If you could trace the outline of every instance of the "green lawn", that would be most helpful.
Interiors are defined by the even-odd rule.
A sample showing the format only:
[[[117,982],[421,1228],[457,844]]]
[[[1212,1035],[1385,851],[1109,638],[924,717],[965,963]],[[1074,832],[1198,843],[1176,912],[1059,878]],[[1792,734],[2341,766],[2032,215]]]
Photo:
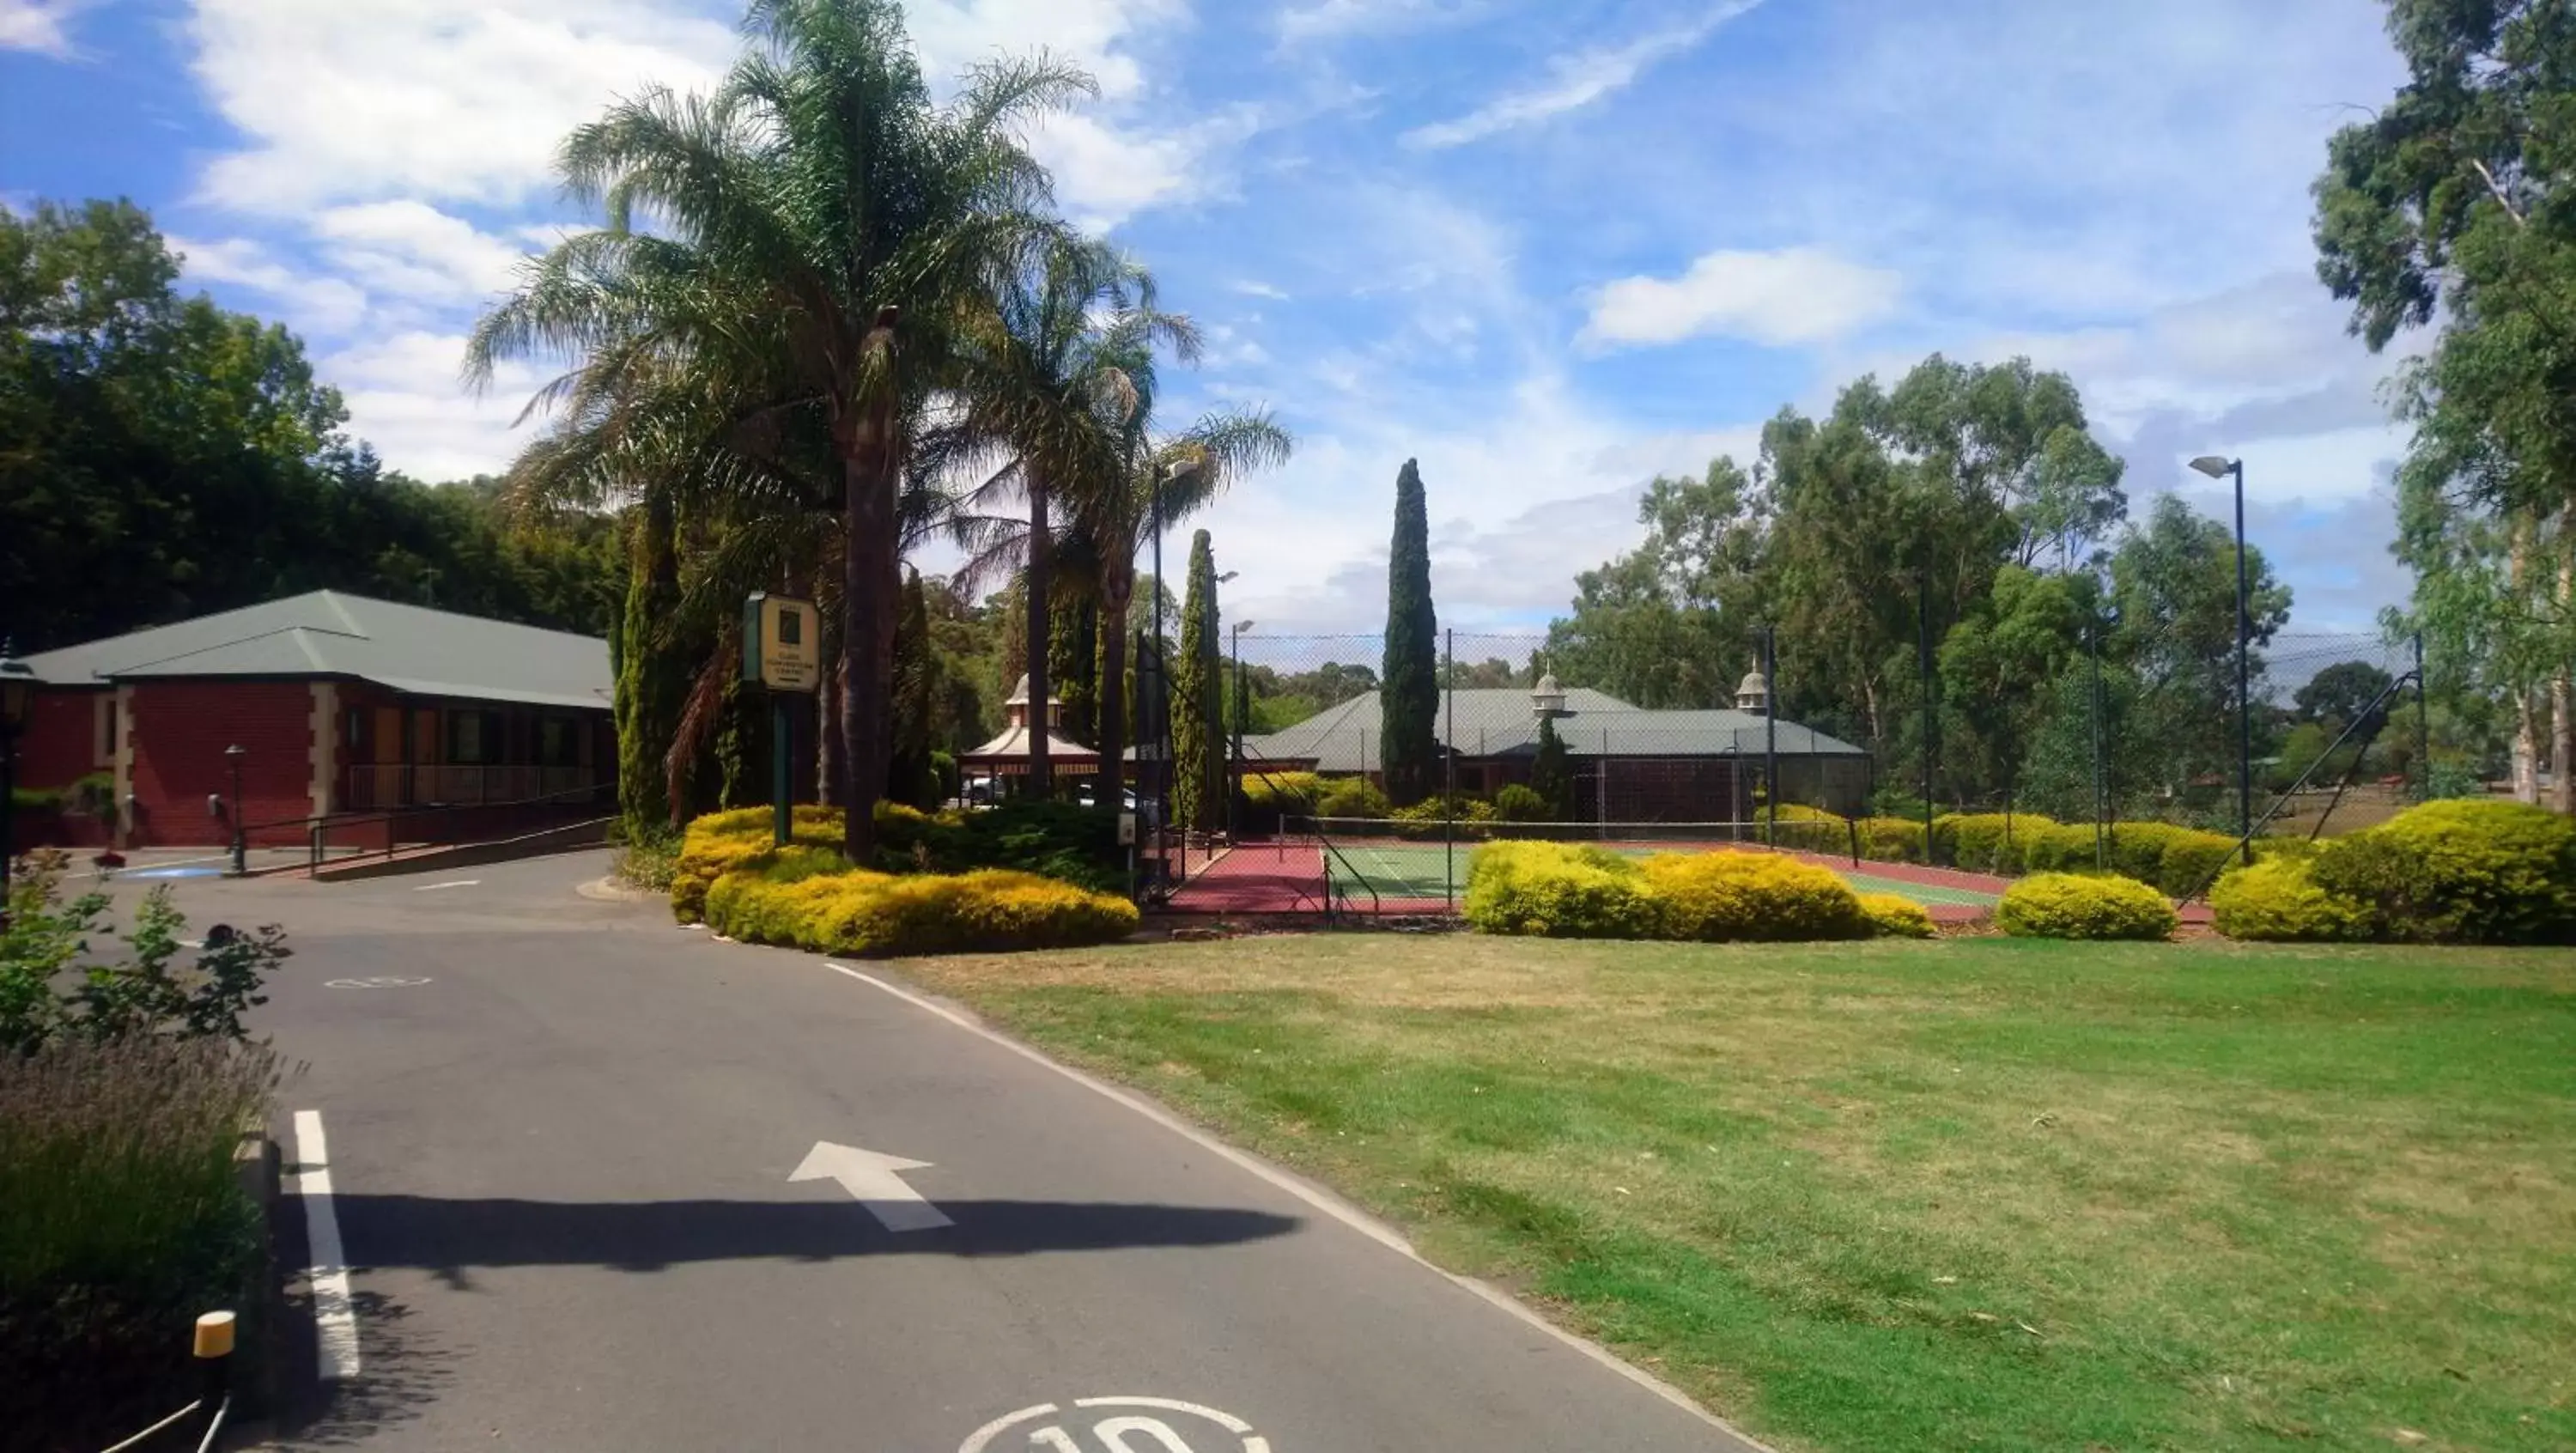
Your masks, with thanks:
[[[1783,1447],[1857,1453],[1921,1449],[2576,1448],[2576,953],[2079,945],[1997,940],[1743,948],[1349,934],[910,962],[901,971],[1057,1053],[1140,1086],[1402,1224],[1442,1264],[1499,1280]]]

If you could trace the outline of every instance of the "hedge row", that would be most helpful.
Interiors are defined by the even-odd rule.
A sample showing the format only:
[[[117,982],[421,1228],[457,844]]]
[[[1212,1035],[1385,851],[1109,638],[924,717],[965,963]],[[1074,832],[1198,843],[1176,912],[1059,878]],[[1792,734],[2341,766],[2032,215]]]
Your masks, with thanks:
[[[1542,841],[1507,841],[1480,848],[1471,862],[1463,912],[1477,930],[1498,935],[1703,941],[1800,941],[1862,939],[1879,933],[1929,937],[1931,919],[1920,907],[1883,894],[1865,901],[1828,869],[1787,858],[1748,852],[1672,853],[1632,860],[1593,846]]]
[[[2213,920],[2220,933],[2240,939],[2278,941],[2373,941],[2480,944],[2576,944],[2576,822],[2531,805],[2496,801],[2452,800],[2421,804],[2377,826],[2229,874],[2212,893]]]
[[[1024,872],[988,868],[961,874],[891,874],[851,869],[834,852],[792,847],[756,857],[717,879],[705,897],[705,920],[712,929],[740,940],[849,956],[873,957],[1084,946],[1116,941],[1135,931],[1140,915],[1126,900]]]
[[[1011,869],[1067,882],[1094,892],[1115,891],[1125,885],[1114,812],[1055,802],[1015,801],[988,809],[930,814],[886,801],[875,805],[879,855],[872,868],[886,873],[961,873],[983,868]],[[711,886],[728,872],[773,848],[773,810],[765,806],[708,814],[690,822],[672,879],[672,906],[680,922],[698,921]],[[836,851],[842,846],[845,818],[840,808],[806,805],[792,809],[791,845]]]

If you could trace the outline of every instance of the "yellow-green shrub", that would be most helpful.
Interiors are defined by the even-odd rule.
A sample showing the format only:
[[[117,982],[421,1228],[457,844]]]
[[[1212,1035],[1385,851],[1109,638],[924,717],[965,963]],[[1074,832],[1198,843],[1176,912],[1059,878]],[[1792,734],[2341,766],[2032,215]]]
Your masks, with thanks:
[[[2144,883],[2117,875],[2087,876],[2047,872],[2022,879],[2007,890],[1996,907],[1995,923],[2011,936],[2063,939],[2163,939],[2171,935],[2178,922],[2174,909],[2161,893]]]
[[[1858,824],[1863,857],[1876,861],[1920,863],[1924,861],[1925,827],[1919,819],[1879,816],[1861,819]]]
[[[773,849],[773,809],[764,806],[708,814],[692,820],[686,828],[672,882],[671,901],[675,918],[683,923],[700,921],[712,885],[726,873]],[[843,842],[845,817],[839,808],[805,805],[791,809],[791,845],[837,850]],[[880,812],[912,813],[888,804]]]
[[[1871,926],[1855,894],[1839,876],[1820,866],[1777,855],[1723,850],[1696,854],[1658,854],[1645,859],[1641,867],[1647,886],[1662,905],[1662,937],[1698,941],[1811,941],[1867,937]]]
[[[1312,814],[1327,785],[1317,773],[1306,771],[1266,771],[1256,768],[1247,770],[1242,780],[1245,800],[1254,808],[1292,815]]]
[[[1335,818],[1383,819],[1392,811],[1392,803],[1382,791],[1364,777],[1326,779],[1314,812],[1319,816]]]
[[[2016,838],[2022,845],[2022,870],[2029,872],[2061,872],[2090,873],[2098,870],[2095,825],[2088,823],[2054,824],[2023,839],[2017,831]]]
[[[1935,936],[1935,927],[1928,910],[1922,905],[1899,895],[1887,893],[1861,893],[1856,896],[1860,907],[1876,936],[1927,939]]]
[[[2406,941],[2480,943],[2557,943],[2576,940],[2576,822],[2531,805],[2498,801],[2448,800],[2419,805],[2376,827],[2335,840],[2320,851],[2310,869],[2318,887],[2366,906],[2377,935]]]
[[[736,939],[852,956],[887,956],[1079,946],[1114,941],[1134,931],[1140,919],[1132,903],[1035,875],[996,868],[955,875],[925,874],[894,875],[855,870],[778,880],[765,869],[786,864],[758,864],[721,877],[706,896],[708,925]]]
[[[2148,884],[2156,881],[2160,872],[2164,850],[2173,837],[2184,830],[2171,824],[2147,821],[2143,822],[2112,822],[2106,829],[2110,871]]]
[[[2232,835],[2177,828],[2167,839],[2158,860],[2158,872],[2151,882],[2166,894],[2177,898],[2198,892],[2211,883],[2223,867],[2236,858],[2239,840]]]
[[[1939,864],[1982,873],[2011,873],[2020,871],[2022,850],[2030,835],[2057,827],[2055,820],[2035,814],[1946,814],[1934,819],[1933,840]]]
[[[2372,913],[2366,905],[2323,889],[2314,882],[2308,863],[2287,859],[2271,859],[2223,875],[2210,895],[2214,926],[2223,935],[2242,940],[2334,942],[2363,940],[2372,936]]]
[[[1660,907],[1637,864],[1599,849],[1544,841],[1506,841],[1479,848],[1471,863],[1462,914],[1479,932],[1505,935],[1636,939],[1659,937],[1662,925]]]

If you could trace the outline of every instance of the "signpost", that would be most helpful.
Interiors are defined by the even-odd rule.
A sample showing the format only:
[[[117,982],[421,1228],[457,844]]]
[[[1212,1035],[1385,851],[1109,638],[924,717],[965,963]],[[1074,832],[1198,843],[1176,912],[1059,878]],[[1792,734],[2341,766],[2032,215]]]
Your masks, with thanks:
[[[792,737],[790,698],[813,694],[821,679],[819,616],[813,602],[755,592],[746,599],[743,618],[742,681],[766,688],[772,703],[771,769],[775,845],[784,847],[790,840],[792,823],[790,761]]]

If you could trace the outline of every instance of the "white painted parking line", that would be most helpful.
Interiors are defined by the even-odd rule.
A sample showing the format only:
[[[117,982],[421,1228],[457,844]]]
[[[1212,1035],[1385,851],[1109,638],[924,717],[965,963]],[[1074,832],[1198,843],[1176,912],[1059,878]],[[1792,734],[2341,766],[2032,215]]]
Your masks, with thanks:
[[[354,1378],[360,1370],[360,1355],[346,1256],[334,1207],[324,1128],[318,1111],[304,1110],[295,1113],[296,1192],[304,1205],[310,1263],[309,1278],[316,1327],[318,1376],[325,1382]]]
[[[415,886],[413,891],[418,892],[435,891],[470,886],[477,886],[482,880],[455,880],[446,882]]]

